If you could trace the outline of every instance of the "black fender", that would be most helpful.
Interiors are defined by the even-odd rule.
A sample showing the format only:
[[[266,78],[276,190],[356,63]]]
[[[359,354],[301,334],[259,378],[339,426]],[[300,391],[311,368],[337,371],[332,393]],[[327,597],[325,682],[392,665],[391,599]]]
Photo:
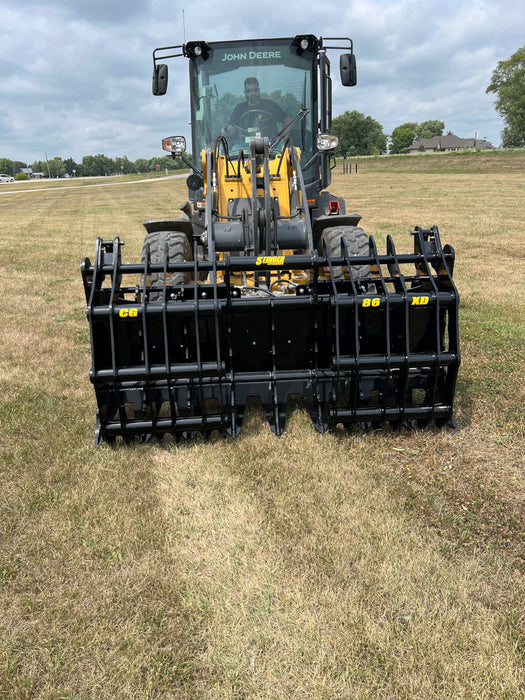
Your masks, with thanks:
[[[314,241],[316,244],[325,229],[330,227],[349,226],[358,226],[362,216],[358,214],[355,213],[351,214],[341,214],[323,215],[319,217],[312,222],[312,229]]]
[[[173,219],[151,220],[144,221],[143,224],[148,234],[160,231],[173,231],[182,232],[189,236],[193,236],[193,227],[191,221],[187,218]]]

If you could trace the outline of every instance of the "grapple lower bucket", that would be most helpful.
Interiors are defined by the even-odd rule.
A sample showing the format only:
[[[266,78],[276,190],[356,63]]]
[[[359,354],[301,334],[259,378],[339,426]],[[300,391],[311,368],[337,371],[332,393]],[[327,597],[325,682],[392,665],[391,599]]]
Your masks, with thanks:
[[[359,424],[366,428],[387,422],[396,425],[452,422],[454,388],[459,364],[458,329],[458,294],[452,280],[454,251],[440,244],[437,229],[417,229],[414,233],[414,254],[398,255],[389,237],[386,255],[379,255],[372,237],[368,257],[350,257],[344,248],[339,258],[326,255],[294,255],[283,258],[227,257],[219,262],[122,264],[119,238],[106,242],[98,238],[94,265],[86,258],[82,267],[91,335],[92,377],[98,406],[95,442],[111,441],[118,436],[146,438],[167,433],[190,437],[197,431],[207,433],[216,429],[235,436],[239,431],[248,398],[258,396],[276,435],[283,432],[288,396],[300,396],[320,433],[338,425]],[[277,270],[305,270],[310,280],[286,294],[275,294],[263,285],[247,290],[231,282],[241,273],[257,275]],[[181,271],[190,272],[196,281],[206,272],[223,283],[162,286],[154,302],[147,281],[153,273],[166,275]],[[369,265],[370,275],[356,280],[352,268]],[[347,274],[335,280],[325,272],[341,265]]]

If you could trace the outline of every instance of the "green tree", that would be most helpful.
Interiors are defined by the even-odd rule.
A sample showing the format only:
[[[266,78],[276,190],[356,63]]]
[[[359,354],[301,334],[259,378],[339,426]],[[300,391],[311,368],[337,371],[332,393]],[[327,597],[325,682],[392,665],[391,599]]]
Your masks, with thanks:
[[[445,128],[445,122],[438,120],[428,120],[417,125],[416,126],[416,140],[433,138],[435,136],[442,136]]]
[[[393,130],[391,138],[390,153],[405,153],[415,140],[428,139],[433,137],[442,135],[445,128],[445,122],[437,120],[428,120],[421,123],[411,122],[405,123],[397,127]]]
[[[387,136],[383,133],[383,129],[382,125],[371,117],[355,111],[347,112],[333,119],[332,128],[333,133],[339,137],[339,146],[335,153],[338,155],[348,156],[357,155],[378,155],[386,151]]]
[[[149,161],[143,158],[138,158],[134,163],[134,171],[138,173],[143,173],[148,172],[149,165]]]
[[[520,147],[525,146],[525,46],[516,51],[509,59],[498,62],[497,66],[492,75],[491,81],[485,92],[494,93],[498,96],[495,103],[496,109],[504,119],[505,127],[502,133],[503,147]]]
[[[501,133],[502,143],[502,148],[512,148],[521,147],[525,146],[525,140],[522,132],[513,127],[509,126],[505,126]]]
[[[394,129],[391,136],[390,153],[395,154],[406,153],[408,149],[416,139],[416,131],[419,125],[416,123],[404,123]]]
[[[103,154],[99,154],[95,157],[95,161],[97,165],[98,174],[105,175],[114,174],[116,171],[115,161],[111,158],[106,156]]]
[[[66,170],[64,163],[60,157],[56,157],[48,161],[49,171],[50,177],[55,178],[64,177]]]
[[[151,158],[148,162],[148,172],[153,172],[157,171],[157,165],[159,171],[162,171],[165,166],[163,166],[163,161],[165,157],[161,156],[159,157],[155,157]]]
[[[12,160],[5,158],[0,158],[0,172],[9,175],[14,176],[15,172],[14,171],[14,163]]]
[[[119,172],[123,174],[130,174],[135,172],[135,164],[131,161],[125,156],[115,158],[115,168],[117,173]]]
[[[95,156],[84,156],[82,159],[82,174],[88,176],[102,176],[115,171],[115,164],[113,160],[103,154],[99,154]]]
[[[83,156],[81,164],[82,174],[86,176],[92,176],[96,174],[95,169],[96,168],[94,156],[89,155],[87,156]]]
[[[81,174],[81,169],[79,165],[75,162],[73,158],[70,157],[64,160],[64,164],[65,172],[72,177],[75,175],[78,176]]]
[[[171,170],[175,170],[188,167],[178,158],[174,159],[169,155],[164,156],[154,157],[147,161],[145,161],[147,165],[146,172],[153,172],[157,171],[157,164],[159,167],[157,172],[164,172],[166,169]]]
[[[48,172],[46,163],[42,161],[34,161],[30,167],[31,167],[33,173],[43,173],[46,177],[48,174]]]
[[[27,163],[20,161],[14,161],[14,174],[19,173],[21,172],[22,168],[28,168]]]

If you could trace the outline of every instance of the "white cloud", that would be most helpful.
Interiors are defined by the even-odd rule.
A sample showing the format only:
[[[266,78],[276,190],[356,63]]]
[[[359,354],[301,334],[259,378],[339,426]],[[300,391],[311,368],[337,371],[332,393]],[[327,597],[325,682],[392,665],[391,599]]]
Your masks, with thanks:
[[[375,117],[389,134],[400,123],[434,118],[446,121],[446,127],[465,137],[478,130],[498,144],[502,123],[485,88],[498,61],[507,58],[522,45],[525,7],[509,0],[492,3],[485,0],[395,0],[340,0],[308,7],[297,0],[251,5],[235,0],[227,4],[196,0],[186,5],[168,0],[7,0],[1,8],[3,61],[0,82],[0,156],[30,162],[47,154],[78,159],[89,153],[103,152],[110,156],[149,157],[160,152],[160,137],[174,133],[188,134],[189,109],[186,60],[181,58],[171,62],[169,95],[155,99],[151,94],[152,51],[155,47],[182,43],[193,39],[222,40],[314,33],[318,36],[352,36],[357,57],[359,84],[355,89],[343,89],[334,79],[334,116],[350,108]],[[336,73],[338,55],[334,53],[332,62]]]

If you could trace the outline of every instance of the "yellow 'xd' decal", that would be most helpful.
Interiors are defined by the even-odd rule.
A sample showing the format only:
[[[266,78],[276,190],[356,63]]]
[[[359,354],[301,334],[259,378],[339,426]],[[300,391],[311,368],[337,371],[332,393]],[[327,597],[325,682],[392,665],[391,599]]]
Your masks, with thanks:
[[[133,318],[138,316],[138,309],[136,308],[123,308],[119,310],[119,316],[123,318]]]
[[[284,265],[285,256],[258,256],[256,263],[257,266],[262,265]]]
[[[381,297],[365,297],[362,301],[362,308],[378,308],[381,304]],[[423,296],[415,296],[411,298],[411,306],[424,306],[429,304],[430,297],[425,295]]]

